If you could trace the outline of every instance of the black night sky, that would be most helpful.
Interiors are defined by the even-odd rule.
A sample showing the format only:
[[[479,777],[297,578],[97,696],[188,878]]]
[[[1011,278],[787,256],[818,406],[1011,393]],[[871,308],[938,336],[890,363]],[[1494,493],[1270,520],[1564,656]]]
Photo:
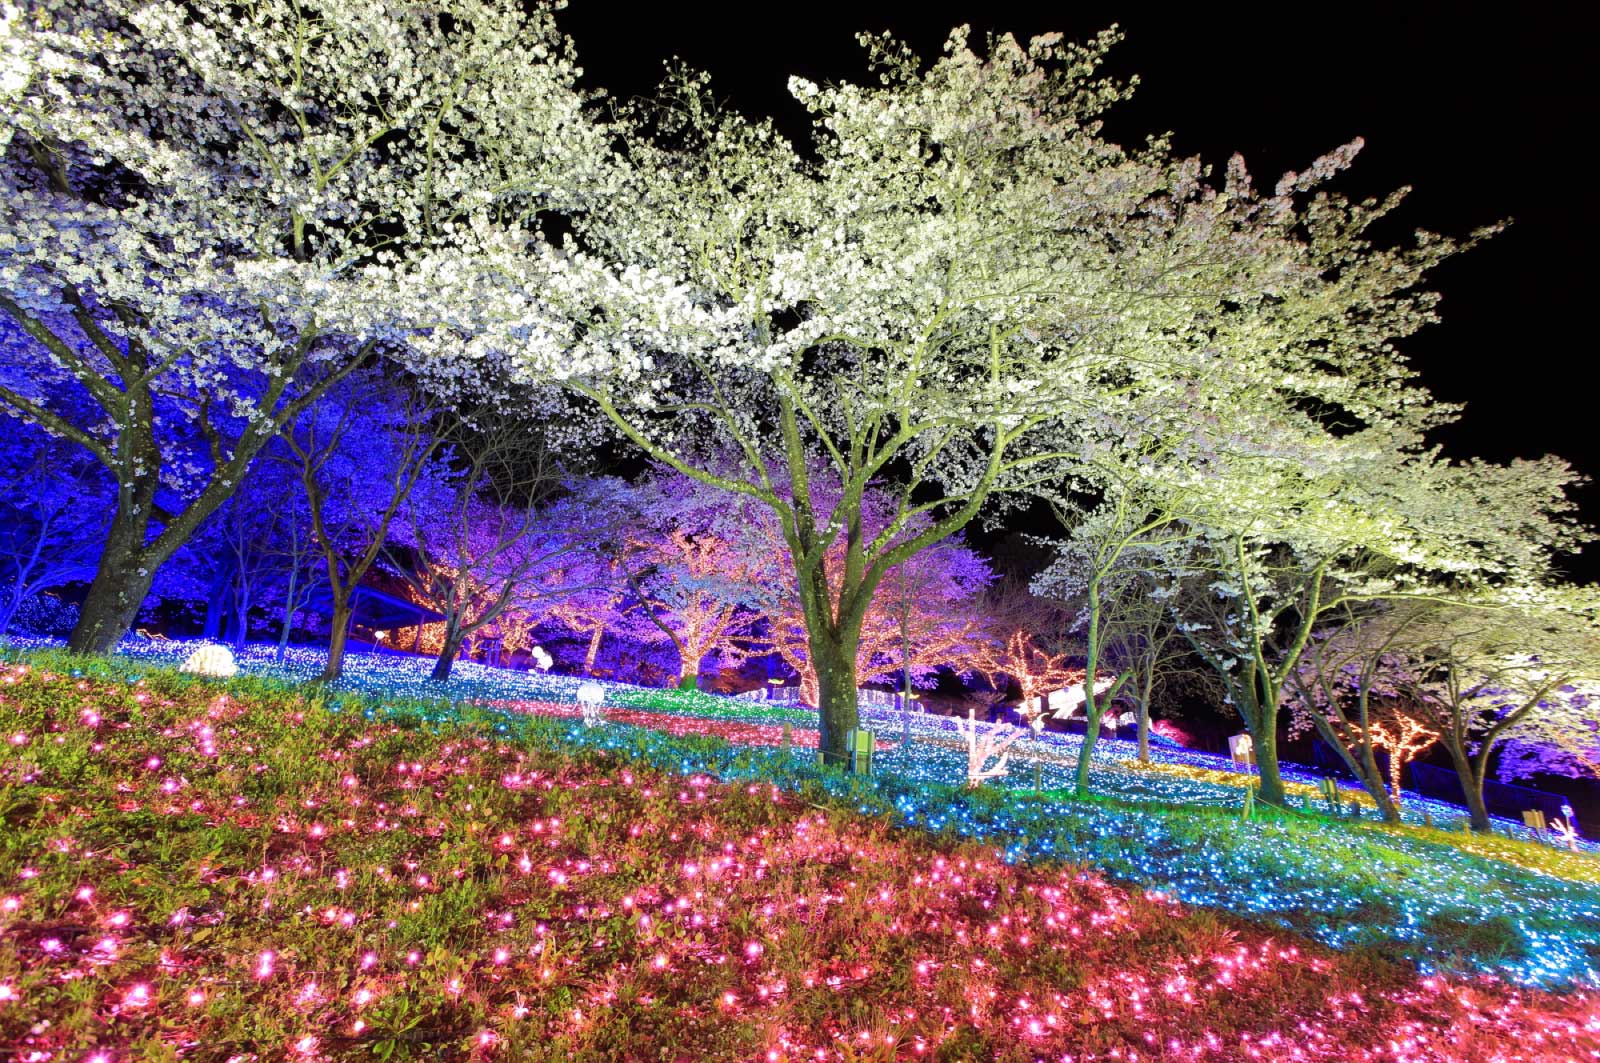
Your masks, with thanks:
[[[1053,29],[1079,40],[1115,22],[1127,37],[1112,55],[1112,72],[1142,79],[1136,98],[1113,113],[1107,128],[1125,143],[1170,130],[1179,149],[1219,165],[1234,151],[1242,152],[1260,185],[1359,135],[1367,149],[1337,187],[1353,196],[1382,195],[1402,184],[1415,187],[1392,238],[1421,227],[1453,235],[1502,219],[1513,219],[1509,231],[1436,271],[1443,321],[1404,345],[1427,385],[1443,400],[1467,404],[1464,418],[1439,438],[1449,453],[1503,460],[1557,452],[1590,476],[1600,475],[1591,363],[1596,198],[1580,156],[1599,125],[1591,85],[1600,20],[1590,5],[1345,4],[1312,10],[1285,5],[1033,4],[1000,2],[755,5],[656,4],[628,10],[597,0],[576,0],[563,17],[591,84],[621,96],[648,93],[671,55],[712,73],[716,90],[746,113],[771,113],[792,133],[803,134],[802,113],[784,88],[791,72],[824,82],[859,78],[864,71],[854,33],[891,29],[926,56],[936,55],[950,27],[969,22],[977,39],[990,30],[1025,37]],[[1600,579],[1600,552],[1592,551],[1570,567],[1583,580]],[[1600,486],[1580,494],[1589,522],[1600,525]]]

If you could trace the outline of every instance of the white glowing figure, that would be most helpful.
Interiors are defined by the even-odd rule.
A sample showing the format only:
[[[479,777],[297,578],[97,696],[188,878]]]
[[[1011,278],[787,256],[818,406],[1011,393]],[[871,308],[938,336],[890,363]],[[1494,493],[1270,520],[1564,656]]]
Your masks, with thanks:
[[[194,650],[186,659],[180,667],[180,671],[197,675],[227,678],[237,674],[238,668],[231,651],[225,646],[214,644],[205,644]]]
[[[958,727],[967,740],[969,759],[967,774],[967,786],[972,789],[981,786],[985,779],[1003,777],[1008,771],[1009,748],[1024,734],[1024,730],[1003,725],[998,725],[980,733],[975,722],[974,710],[970,710],[964,726],[958,719]],[[991,767],[987,765],[991,759],[996,761]]]
[[[583,721],[586,727],[593,727],[605,722],[601,710],[605,695],[604,689],[600,684],[592,682],[583,682],[576,691],[576,699],[581,711]]]
[[[553,665],[553,657],[541,646],[533,646],[529,652],[536,669],[541,672],[547,672]]]
[[[1556,819],[1551,821],[1550,828],[1557,837],[1565,841],[1569,850],[1576,852],[1578,848],[1577,843],[1577,835],[1575,824],[1572,819],[1570,806],[1563,806],[1563,811],[1568,813],[1568,819]]]

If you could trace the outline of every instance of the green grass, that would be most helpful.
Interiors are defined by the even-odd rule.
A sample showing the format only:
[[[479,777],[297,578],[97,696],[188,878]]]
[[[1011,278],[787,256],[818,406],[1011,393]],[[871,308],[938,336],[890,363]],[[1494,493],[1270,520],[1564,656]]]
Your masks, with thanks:
[[[466,722],[579,757],[600,753],[676,773],[703,772],[729,781],[769,781],[821,807],[874,816],[939,835],[997,843],[1013,862],[1063,862],[1095,868],[1121,881],[1175,896],[1192,905],[1223,910],[1347,949],[1364,948],[1432,970],[1494,973],[1527,985],[1600,985],[1600,863],[1591,854],[1575,854],[1518,840],[1415,827],[1389,827],[1312,812],[1264,810],[1248,823],[1234,810],[1101,795],[1083,801],[1067,793],[958,788],[882,774],[866,779],[820,769],[800,751],[733,747],[716,738],[674,737],[617,724],[591,731],[562,720],[506,714],[437,702],[311,693],[339,711],[385,716],[422,730],[441,722]],[[57,654],[29,655],[39,665],[120,679],[159,672],[115,659],[86,661]],[[292,700],[303,693],[280,681],[251,678],[231,681],[227,689]],[[308,752],[292,745],[277,755],[284,770]],[[203,683],[162,673],[164,682]],[[651,692],[678,698],[695,692]]]

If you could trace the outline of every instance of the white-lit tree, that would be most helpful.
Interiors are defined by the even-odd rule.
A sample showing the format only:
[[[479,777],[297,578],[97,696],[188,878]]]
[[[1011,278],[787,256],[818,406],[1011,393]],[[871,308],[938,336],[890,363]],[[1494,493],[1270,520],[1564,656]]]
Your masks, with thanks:
[[[1411,701],[1407,690],[1417,682],[1415,640],[1431,614],[1443,606],[1431,602],[1369,603],[1349,602],[1325,615],[1322,626],[1307,642],[1294,670],[1289,673],[1282,703],[1291,710],[1290,735],[1310,728],[1339,755],[1372,798],[1383,820],[1399,821],[1399,793],[1390,791],[1376,756],[1381,748],[1395,754],[1386,738],[1415,731],[1410,718],[1398,728],[1388,722],[1402,702]]]
[[[1410,293],[1419,271],[1453,248],[1430,237],[1405,251],[1373,251],[1362,231],[1382,210],[1310,193],[1346,164],[1353,146],[1259,194],[1237,160],[1217,186],[1197,160],[1174,159],[1164,142],[1126,151],[1100,136],[1099,114],[1127,91],[1096,72],[1113,34],[1076,47],[1048,35],[1023,44],[1004,36],[975,51],[960,30],[927,66],[890,39],[866,38],[876,83],[821,87],[796,78],[790,88],[815,119],[813,142],[796,151],[770,128],[717,109],[701,78],[678,76],[660,106],[643,110],[628,144],[630,181],[613,206],[581,218],[574,243],[497,261],[496,273],[540,294],[541,329],[514,318],[503,342],[542,365],[549,344],[567,350],[566,383],[657,461],[770,509],[792,558],[810,658],[818,673],[824,754],[837,759],[856,720],[857,644],[872,599],[893,567],[966,526],[989,501],[1062,478],[1061,463],[1091,462],[1098,439],[1128,435],[1153,408],[1226,439],[1235,414],[1259,405],[1361,409],[1393,388],[1386,343],[1426,314],[1426,298]],[[868,533],[861,505],[871,482],[894,482],[897,506],[879,531]],[[841,489],[817,509],[813,458]],[[1174,440],[1167,461],[1186,463],[1195,450]],[[564,316],[564,335],[546,327]]]
[[[1497,467],[1482,462],[1450,463],[1423,447],[1417,434],[1392,424],[1314,441],[1297,462],[1253,463],[1188,519],[1198,533],[1195,550],[1182,562],[1192,589],[1178,627],[1192,647],[1214,670],[1251,736],[1261,774],[1261,798],[1276,805],[1283,797],[1276,750],[1281,702],[1317,630],[1351,608],[1386,602],[1459,604],[1531,584],[1548,572],[1552,553],[1574,547],[1583,536],[1565,492],[1576,475],[1556,458]]]
[[[1413,712],[1437,731],[1465,792],[1472,829],[1491,830],[1483,786],[1498,754],[1502,776],[1513,778],[1544,773],[1573,776],[1600,773],[1600,610],[1587,590],[1547,588],[1510,595],[1492,608],[1446,608],[1430,611],[1411,634],[1404,690]]]
[[[0,316],[9,350],[0,374],[0,408],[74,442],[102,463],[117,486],[109,531],[70,649],[105,652],[125,634],[159,567],[235,489],[267,441],[373,353],[402,351],[450,322],[426,351],[440,391],[479,372],[461,339],[492,304],[496,321],[515,315],[526,295],[488,285],[443,285],[542,210],[569,208],[598,188],[607,152],[573,85],[578,71],[547,7],[499,0],[445,0],[397,5],[381,0],[262,0],[243,6],[223,0],[34,0],[0,9],[0,201]],[[525,351],[523,371],[539,376],[538,358]]]
[[[1184,482],[1192,473],[1168,466],[1171,440],[1182,437],[1169,427],[1150,433],[1151,420],[1141,438],[1124,438],[1103,449],[1085,473],[1100,497],[1100,504],[1086,513],[1078,512],[1064,493],[1051,492],[1050,503],[1058,521],[1069,529],[1066,537],[1055,543],[1056,557],[1031,583],[1034,591],[1077,607],[1084,640],[1085,674],[1099,677],[1113,630],[1108,620],[1119,611],[1118,598],[1149,595],[1156,590],[1141,574],[1157,568],[1170,552],[1186,550],[1196,531],[1182,522],[1196,489]],[[1079,795],[1088,793],[1092,759],[1104,715],[1142,664],[1144,681],[1151,685],[1158,656],[1141,660],[1132,657],[1116,662],[1122,665],[1109,686],[1101,691],[1099,682],[1084,685],[1086,730],[1074,780]],[[1146,737],[1140,750],[1147,754]],[[1146,615],[1146,625],[1156,630]]]

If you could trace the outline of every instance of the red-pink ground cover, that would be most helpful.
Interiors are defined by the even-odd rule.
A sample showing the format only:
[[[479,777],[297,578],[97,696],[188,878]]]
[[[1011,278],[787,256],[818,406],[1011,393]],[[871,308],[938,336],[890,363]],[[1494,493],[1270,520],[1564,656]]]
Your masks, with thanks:
[[[780,794],[769,785],[729,786],[569,756],[473,728],[409,729],[286,699],[219,695],[215,689],[155,676],[136,687],[11,671],[0,677],[0,816],[0,1056],[35,1061],[408,1059],[884,1061],[1437,1060],[1532,1061],[1600,1058],[1600,1000],[1434,978],[1357,954],[1343,954],[1111,884],[1076,868],[1016,869],[977,844],[950,844]]]
[[[778,747],[786,743],[796,748],[818,748],[820,736],[818,732],[807,728],[787,729],[781,725],[675,715],[623,707],[604,707],[604,720],[650,729],[675,736],[713,736],[738,745]],[[486,702],[488,706],[524,714],[557,718],[580,718],[582,709],[573,704],[531,700]],[[892,739],[878,739],[875,747],[880,751],[892,750],[898,744]]]

